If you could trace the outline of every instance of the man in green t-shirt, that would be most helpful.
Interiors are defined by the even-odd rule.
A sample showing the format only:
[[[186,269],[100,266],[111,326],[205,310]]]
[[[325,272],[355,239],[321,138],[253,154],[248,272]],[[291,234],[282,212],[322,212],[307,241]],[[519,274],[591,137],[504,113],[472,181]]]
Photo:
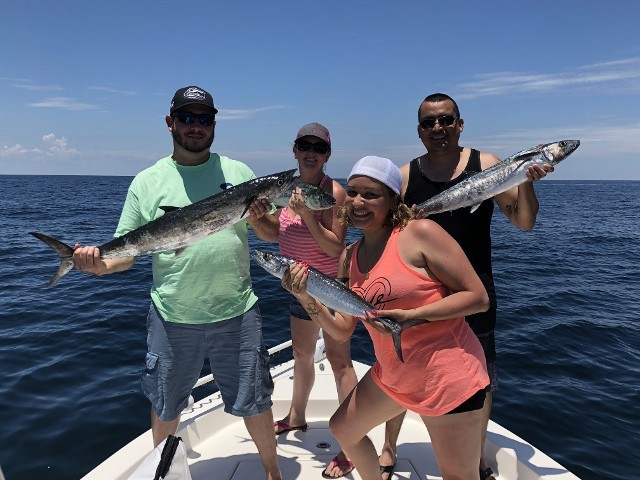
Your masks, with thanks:
[[[267,480],[281,480],[273,434],[272,400],[273,384],[268,367],[268,354],[263,343],[260,314],[252,287],[249,269],[248,224],[259,238],[263,238],[271,205],[265,198],[251,204],[247,219],[191,245],[177,256],[174,252],[155,253],[152,260],[153,278],[148,326],[146,366],[142,376],[142,389],[152,404],[151,419],[154,447],[176,432],[182,410],[187,407],[192,388],[200,374],[205,358],[209,358],[211,369],[228,413],[242,417],[260,453]],[[255,178],[253,172],[243,163],[209,152],[214,138],[216,109],[211,95],[200,87],[190,86],[178,90],[173,98],[166,124],[173,137],[173,153],[136,175],[129,188],[115,236],[121,236],[162,215],[161,205],[182,207],[222,191],[226,188]],[[101,260],[98,247],[75,245],[74,268],[96,275],[105,275],[126,270],[134,264],[136,257]]]

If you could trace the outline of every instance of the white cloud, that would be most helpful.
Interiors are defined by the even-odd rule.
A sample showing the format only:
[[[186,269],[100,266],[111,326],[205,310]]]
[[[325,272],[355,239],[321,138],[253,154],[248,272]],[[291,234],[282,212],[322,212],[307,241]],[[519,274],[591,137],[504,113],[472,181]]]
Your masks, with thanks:
[[[538,144],[568,139],[577,139],[582,141],[578,151],[582,155],[602,159],[617,155],[640,155],[640,142],[636,139],[640,138],[640,122],[635,120],[628,123],[621,121],[619,126],[585,125],[574,127],[558,127],[522,130],[514,130],[492,135],[484,135],[478,138],[466,137],[462,143],[466,145],[471,145],[482,150],[494,153],[503,158]]]
[[[250,118],[254,117],[260,113],[271,110],[287,108],[284,106],[273,106],[271,107],[261,107],[250,109],[221,109],[217,115],[218,119],[231,120],[236,120]]]
[[[547,92],[566,89],[584,89],[597,86],[601,93],[603,88],[616,92],[627,91],[636,93],[640,92],[640,57],[636,57],[615,61],[588,65],[575,68],[564,72],[548,73],[522,72],[501,72],[487,73],[475,75],[475,81],[461,84],[456,88],[457,92],[453,97],[461,99],[497,95],[538,92]]]
[[[90,86],[92,87],[88,87],[88,89],[92,90],[118,94],[129,95],[135,95],[138,93],[134,91],[120,90],[102,86]]]
[[[28,105],[32,107],[45,108],[56,108],[68,110],[87,110],[94,109],[97,107],[94,105],[78,102],[71,98],[65,97],[51,97],[35,103],[29,103]]]
[[[27,153],[30,151],[19,144],[15,144],[14,146],[4,146],[0,151],[0,157],[5,157],[19,155]]]
[[[28,83],[32,81],[30,79],[22,78],[16,78],[0,76],[0,80],[5,81],[23,83]]]
[[[75,155],[79,153],[76,149],[69,146],[68,144],[68,140],[64,137],[57,138],[55,134],[51,133],[42,137],[43,142],[48,146],[44,153],[50,156],[68,156]]]
[[[43,135],[41,139],[44,145],[29,148],[20,144],[16,144],[12,146],[5,146],[0,149],[0,157],[12,157],[23,156],[27,154],[33,155],[53,157],[66,157],[76,155],[80,153],[78,150],[70,146],[67,138],[63,137],[58,138],[54,133]]]
[[[62,87],[55,85],[36,85],[23,83],[17,84],[13,84],[14,87],[27,90],[36,91],[62,91],[63,89]]]

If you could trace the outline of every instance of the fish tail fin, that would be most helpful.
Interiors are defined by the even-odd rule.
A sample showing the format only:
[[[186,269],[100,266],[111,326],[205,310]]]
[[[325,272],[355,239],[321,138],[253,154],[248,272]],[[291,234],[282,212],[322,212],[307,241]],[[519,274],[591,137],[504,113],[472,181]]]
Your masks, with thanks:
[[[49,282],[47,286],[50,287],[54,285],[70,271],[73,269],[73,260],[72,260],[74,249],[56,239],[37,232],[28,232],[32,235],[48,245],[50,247],[58,254],[60,261],[60,265],[56,273]]]
[[[404,363],[402,351],[401,339],[402,329],[393,329],[391,333],[392,333],[392,338],[395,349],[395,350],[400,361]]]
[[[403,322],[400,324],[394,324],[390,325],[391,332],[394,345],[397,355],[400,361],[404,363],[402,351],[401,339],[401,335],[403,331],[407,328],[426,323],[429,323],[429,320],[425,319],[416,319]]]

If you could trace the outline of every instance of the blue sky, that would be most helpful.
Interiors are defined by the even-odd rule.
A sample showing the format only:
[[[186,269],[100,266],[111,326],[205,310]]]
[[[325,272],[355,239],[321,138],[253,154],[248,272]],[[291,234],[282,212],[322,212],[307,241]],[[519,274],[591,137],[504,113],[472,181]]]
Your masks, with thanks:
[[[550,179],[640,179],[640,1],[628,0],[603,3],[584,0],[492,1],[304,1],[114,1],[106,2],[9,0],[3,4],[0,24],[4,42],[0,52],[0,174],[56,174],[133,175],[171,152],[171,139],[163,121],[174,91],[192,83],[211,91],[219,110],[214,151],[247,163],[258,176],[295,167],[290,147],[298,127],[313,120],[326,125],[332,133],[333,149],[327,172],[338,179],[347,175],[354,162],[366,154],[385,156],[400,165],[425,152],[416,132],[418,106],[428,93],[445,92],[457,99],[466,125],[460,143],[505,157],[533,145],[564,139],[580,139],[583,145],[559,167]]]

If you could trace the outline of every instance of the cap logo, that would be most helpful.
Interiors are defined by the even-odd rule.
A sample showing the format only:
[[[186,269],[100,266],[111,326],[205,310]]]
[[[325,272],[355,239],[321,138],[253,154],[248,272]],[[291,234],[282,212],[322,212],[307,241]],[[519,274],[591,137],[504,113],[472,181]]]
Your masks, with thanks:
[[[183,94],[184,98],[202,101],[206,101],[206,93],[202,90],[198,88],[194,87],[191,87],[186,90]]]

